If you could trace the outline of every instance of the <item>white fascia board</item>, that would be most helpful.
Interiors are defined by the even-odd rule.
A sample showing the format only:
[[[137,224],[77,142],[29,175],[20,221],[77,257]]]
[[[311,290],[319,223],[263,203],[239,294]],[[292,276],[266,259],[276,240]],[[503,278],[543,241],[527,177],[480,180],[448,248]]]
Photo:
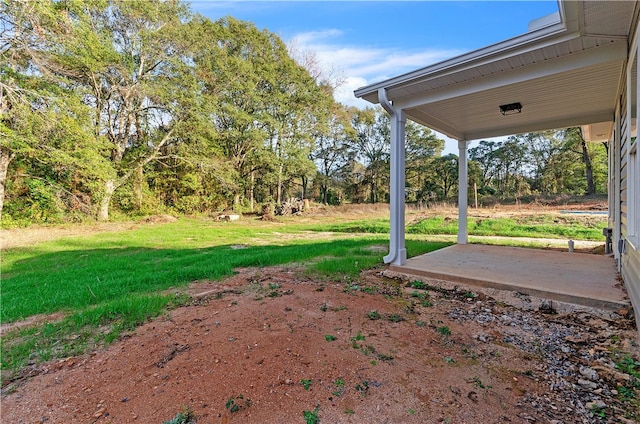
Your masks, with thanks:
[[[409,109],[426,104],[463,96],[537,79],[592,66],[612,62],[619,62],[625,60],[627,55],[627,43],[623,40],[617,40],[604,45],[559,58],[552,59],[493,75],[435,90],[425,91],[415,95],[394,100],[394,106],[404,109]]]
[[[373,103],[379,103],[377,93],[380,88],[388,89],[400,85],[406,85],[412,81],[421,82],[425,77],[434,78],[501,59],[544,47],[548,45],[579,37],[578,26],[578,14],[580,9],[577,4],[571,4],[579,2],[558,0],[559,11],[561,18],[560,22],[539,29],[450,59],[442,62],[383,81],[359,88],[354,91],[355,98],[364,98]]]

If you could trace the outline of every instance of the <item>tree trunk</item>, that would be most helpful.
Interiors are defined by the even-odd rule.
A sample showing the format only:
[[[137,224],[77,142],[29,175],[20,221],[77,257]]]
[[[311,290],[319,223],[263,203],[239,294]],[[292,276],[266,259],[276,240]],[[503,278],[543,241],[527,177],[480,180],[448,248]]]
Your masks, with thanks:
[[[144,175],[143,174],[143,168],[139,167],[137,171],[135,180],[134,181],[134,195],[136,203],[136,207],[138,211],[142,211],[143,195],[143,187],[142,189]]]
[[[109,221],[109,209],[112,197],[114,193],[116,188],[114,180],[110,179],[105,182],[105,190],[103,198],[101,199],[100,206],[98,214],[98,220],[103,221]]]
[[[253,212],[254,210],[254,203],[255,199],[254,198],[254,194],[255,176],[254,171],[251,171],[250,176],[250,195],[249,193],[250,201],[250,211]]]
[[[8,170],[8,166],[15,155],[7,149],[3,148],[0,148],[0,222],[1,220],[3,207],[5,194],[6,178]]]
[[[593,176],[593,168],[592,164],[587,147],[586,142],[580,133],[581,144],[582,146],[582,154],[586,169],[587,189],[587,195],[594,195],[596,191]]]
[[[308,196],[306,196],[307,191],[308,181],[308,177],[307,177],[303,175],[301,178],[302,180],[302,194],[301,198],[304,199]]]
[[[284,165],[280,164],[278,172],[277,191],[277,199],[276,199],[278,204],[282,203],[282,195],[283,183],[282,178],[283,166]]]

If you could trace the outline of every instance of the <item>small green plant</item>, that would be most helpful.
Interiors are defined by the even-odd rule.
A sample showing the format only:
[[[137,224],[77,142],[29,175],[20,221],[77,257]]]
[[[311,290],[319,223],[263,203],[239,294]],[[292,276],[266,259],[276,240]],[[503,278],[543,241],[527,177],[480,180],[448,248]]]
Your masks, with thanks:
[[[371,320],[377,320],[381,318],[381,315],[376,311],[378,310],[373,310],[367,313],[367,317]]]
[[[369,388],[369,382],[367,381],[362,381],[362,382],[356,385],[355,387],[356,391],[362,395],[362,396],[366,396],[366,394]]]
[[[350,415],[351,415],[355,414],[355,411],[351,409],[347,408],[346,410],[345,408],[345,414]]]
[[[426,325],[427,324],[423,321],[417,321],[415,322],[416,326],[421,327],[425,327]]]
[[[332,394],[337,397],[341,397],[344,392],[344,390],[345,382],[343,378],[338,378],[333,382],[337,390],[333,391]]]
[[[341,305],[339,306],[335,307],[334,306],[333,311],[336,312],[344,310],[347,310],[347,306]]]
[[[442,335],[445,336],[450,336],[451,334],[451,333],[450,329],[446,326],[441,326],[437,327],[437,332]]]
[[[303,414],[305,421],[306,424],[317,424],[320,422],[318,414],[319,410],[319,406],[315,406],[317,407],[312,411],[303,411]]]
[[[377,356],[378,359],[384,361],[391,361],[395,358],[394,357],[393,355],[390,355],[378,353]]]
[[[591,410],[591,411],[594,415],[595,416],[601,418],[606,418],[606,407],[602,407],[595,405]]]
[[[196,417],[193,411],[189,407],[185,407],[179,412],[176,415],[173,419],[169,420],[163,422],[163,424],[194,424],[196,421]]]
[[[268,286],[269,289],[272,290],[276,290],[282,287],[281,286],[279,283],[269,283]]]
[[[473,384],[477,387],[483,389],[488,388],[492,388],[492,386],[484,384],[479,377],[476,376],[472,378],[467,380],[467,383],[471,383]]]
[[[226,402],[225,407],[227,409],[232,413],[236,413],[242,409],[250,407],[251,403],[250,399],[245,399],[243,395],[241,394],[231,398]]]
[[[465,298],[470,299],[474,299],[476,296],[476,294],[472,292],[469,291],[464,294],[464,296]]]
[[[455,361],[452,357],[448,356],[447,355],[444,359],[446,363],[454,363]]]
[[[375,353],[375,347],[371,345],[363,345],[359,347],[362,353],[368,356],[369,355]]]
[[[409,414],[413,415],[417,412],[413,409],[409,409],[408,412]]]
[[[626,356],[616,363],[616,368],[636,378],[640,378],[640,361],[635,361],[633,357],[629,356]]]
[[[366,339],[364,335],[361,334],[360,330],[356,333],[358,334],[350,339],[353,341],[362,341]]]
[[[310,390],[310,387],[312,383],[312,380],[310,379],[302,379],[300,382],[306,391]]]
[[[327,342],[331,342],[337,340],[337,337],[333,335],[329,334],[327,334],[326,336],[325,334],[325,339]]]
[[[417,289],[423,289],[423,290],[428,288],[428,285],[425,283],[421,281],[416,280],[416,281],[411,282],[411,287]]]
[[[322,312],[326,312],[328,310],[328,306],[327,306],[326,302],[324,303],[320,306],[320,309]]]
[[[404,321],[404,319],[401,315],[397,314],[388,314],[386,318],[389,322],[393,322],[395,323],[399,322]]]
[[[375,365],[373,366],[377,365],[377,361],[376,360],[372,360],[370,361],[371,365]]]

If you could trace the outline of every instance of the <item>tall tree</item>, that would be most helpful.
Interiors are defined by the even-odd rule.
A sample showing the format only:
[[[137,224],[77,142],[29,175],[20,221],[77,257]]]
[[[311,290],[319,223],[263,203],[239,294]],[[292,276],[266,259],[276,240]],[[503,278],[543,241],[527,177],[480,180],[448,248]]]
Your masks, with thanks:
[[[325,204],[329,204],[329,191],[332,185],[334,185],[338,176],[349,161],[349,148],[353,142],[355,135],[354,129],[350,124],[350,117],[356,110],[352,108],[350,109],[340,105],[335,105],[334,111],[329,117],[329,121],[327,124],[327,131],[318,133],[315,139],[315,148],[312,157],[318,168],[318,181],[320,188],[321,201]]]
[[[3,209],[7,174],[11,160],[15,158],[20,160],[24,175],[19,176],[24,181],[40,181],[57,193],[62,193],[59,197],[71,198],[75,205],[89,213],[91,206],[83,199],[84,195],[95,192],[95,181],[104,176],[108,169],[100,154],[105,146],[103,137],[92,138],[90,132],[90,109],[82,103],[82,95],[68,79],[57,74],[58,67],[50,61],[50,52],[59,48],[55,34],[64,31],[64,21],[68,14],[56,4],[47,2],[2,2],[0,20],[2,27],[0,34],[0,151],[0,214]]]
[[[439,157],[444,149],[444,140],[439,138],[429,129],[413,122],[409,121],[406,125],[406,141],[405,145],[406,157],[406,181],[407,189],[410,190],[411,195],[416,196],[415,200],[425,200],[418,195],[423,187],[434,158]]]
[[[390,121],[388,115],[380,109],[368,108],[356,112],[352,119],[352,124],[356,132],[353,149],[356,156],[366,167],[365,181],[369,184],[369,199],[372,204],[383,199],[381,198],[387,191],[389,176],[390,142]]]
[[[116,190],[130,180],[137,171],[158,157],[163,148],[177,139],[188,114],[188,108],[196,82],[188,59],[189,43],[185,37],[183,21],[188,18],[187,9],[179,1],[163,2],[94,0],[80,3],[66,2],[53,3],[59,18],[56,25],[44,30],[47,38],[57,47],[42,52],[42,68],[73,85],[82,96],[85,103],[93,109],[93,135],[95,139],[105,137],[109,144],[108,158],[112,168],[110,174],[104,178],[98,213],[98,219],[107,220],[112,198]]]

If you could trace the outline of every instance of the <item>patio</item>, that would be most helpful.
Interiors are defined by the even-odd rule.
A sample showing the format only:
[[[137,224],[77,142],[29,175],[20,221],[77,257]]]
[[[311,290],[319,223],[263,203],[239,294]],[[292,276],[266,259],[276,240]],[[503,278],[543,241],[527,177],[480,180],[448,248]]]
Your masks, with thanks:
[[[471,244],[458,244],[423,255],[408,259],[405,265],[391,265],[389,269],[392,272],[446,281],[458,284],[518,292],[539,298],[613,311],[631,305],[616,271],[613,258],[602,255],[563,252],[537,249]]]

